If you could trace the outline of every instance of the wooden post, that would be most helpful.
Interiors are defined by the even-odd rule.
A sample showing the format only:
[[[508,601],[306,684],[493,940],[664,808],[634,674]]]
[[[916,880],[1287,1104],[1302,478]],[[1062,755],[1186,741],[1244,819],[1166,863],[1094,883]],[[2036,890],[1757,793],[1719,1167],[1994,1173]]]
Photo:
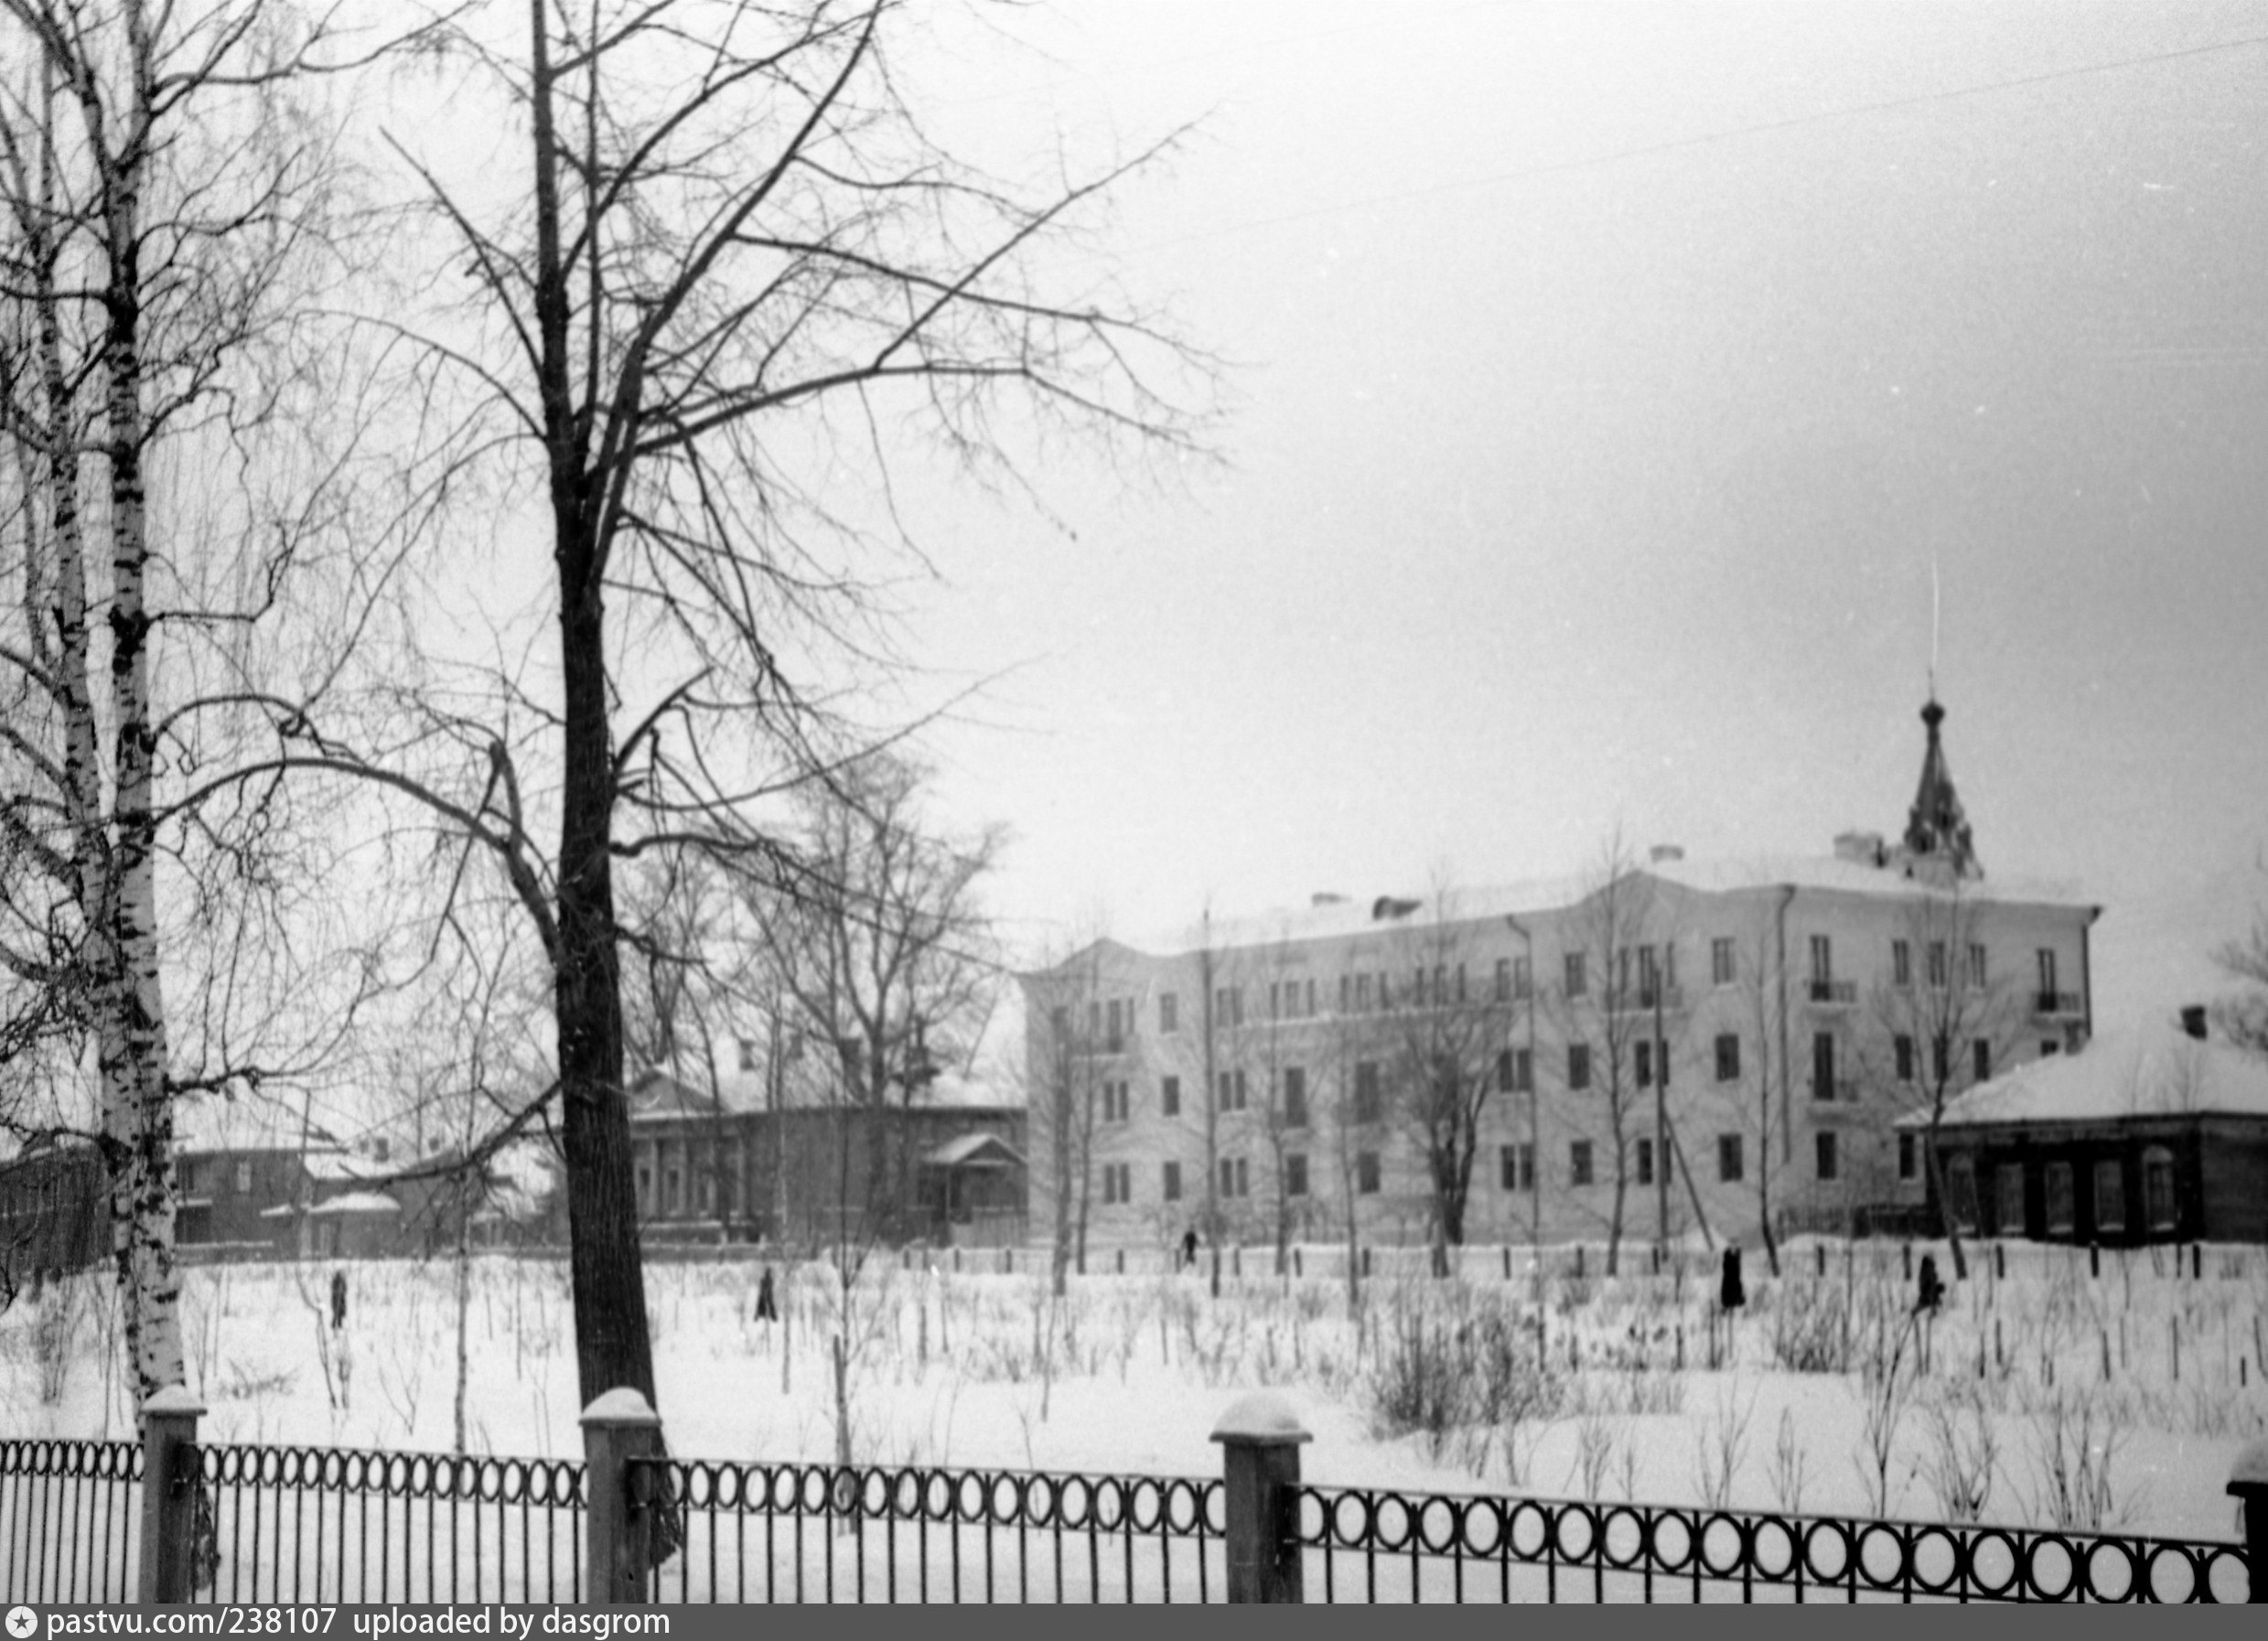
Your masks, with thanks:
[[[639,1489],[646,1497],[633,1496],[628,1461],[651,1457],[659,1452],[661,1421],[643,1394],[626,1386],[601,1394],[582,1413],[587,1489],[585,1605],[640,1604],[647,1601],[651,1511],[647,1503],[651,1487]]]
[[[183,1604],[191,1600],[196,1506],[200,1488],[196,1476],[176,1478],[176,1468],[189,1459],[180,1450],[195,1445],[198,1421],[206,1410],[182,1385],[173,1385],[154,1393],[143,1406],[145,1469],[137,1600],[145,1603]]]
[[[1301,1603],[1304,1600],[1303,1560],[1296,1529],[1301,1445],[1311,1439],[1286,1401],[1275,1393],[1257,1392],[1240,1399],[1223,1413],[1210,1438],[1223,1445],[1228,1598],[1231,1603]]]
[[[2253,1603],[2268,1603],[2268,1441],[2256,1440],[2240,1453],[2227,1487],[2228,1493],[2241,1501],[2250,1582],[2249,1601]]]

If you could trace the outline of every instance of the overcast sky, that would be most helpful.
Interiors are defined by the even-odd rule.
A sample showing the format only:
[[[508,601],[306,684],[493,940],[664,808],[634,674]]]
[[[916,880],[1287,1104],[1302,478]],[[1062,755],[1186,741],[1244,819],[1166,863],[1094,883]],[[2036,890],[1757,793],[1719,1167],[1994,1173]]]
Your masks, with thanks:
[[[2152,1016],[2211,985],[2205,952],[2268,897],[2268,4],[1600,5],[1059,0],[1025,27],[1048,57],[969,58],[941,115],[1003,142],[1143,138],[1203,116],[1172,176],[1131,195],[1113,237],[1125,278],[1236,364],[1220,471],[1132,490],[1080,476],[1057,494],[1075,537],[1015,510],[977,514],[933,535],[942,578],[911,630],[912,652],[945,681],[1013,668],[963,724],[935,735],[952,813],[1005,820],[1016,838],[994,896],[1025,949],[1097,917],[1132,936],[1335,892],[1421,891],[1439,868],[1474,885],[1580,870],[1611,831],[1701,853],[1824,853],[1840,829],[1900,830],[1920,764],[1935,564],[1942,592],[1937,676],[1950,757],[1988,874],[2074,878],[2097,900],[2098,1024]]]

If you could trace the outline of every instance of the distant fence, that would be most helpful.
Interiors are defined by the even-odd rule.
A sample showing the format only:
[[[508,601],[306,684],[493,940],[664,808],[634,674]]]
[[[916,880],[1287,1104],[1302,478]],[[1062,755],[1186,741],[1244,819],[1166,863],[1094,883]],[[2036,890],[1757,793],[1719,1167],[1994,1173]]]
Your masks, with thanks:
[[[2246,1451],[2229,1486],[2244,1504],[2245,1544],[1962,1525],[1302,1485],[1298,1448],[1307,1438],[1279,1398],[1246,1397],[1216,1427],[1222,1472],[1207,1477],[693,1462],[659,1453],[659,1421],[635,1391],[611,1391],[585,1411],[582,1463],[250,1446],[199,1447],[196,1404],[177,1389],[150,1400],[143,1443],[0,1441],[0,1600],[188,1602],[1089,1602],[2267,1603],[2268,1443]]]

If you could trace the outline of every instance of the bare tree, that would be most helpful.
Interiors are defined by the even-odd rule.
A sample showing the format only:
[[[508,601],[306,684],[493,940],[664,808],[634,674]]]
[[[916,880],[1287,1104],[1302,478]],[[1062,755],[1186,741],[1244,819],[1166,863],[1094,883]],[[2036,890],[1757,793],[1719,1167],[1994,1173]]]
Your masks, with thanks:
[[[2258,1054],[2268,1055],[2268,909],[2257,910],[2248,937],[2225,943],[2215,955],[2220,966],[2244,988],[2218,1001],[2212,1011],[2218,1029],[2229,1039]]]
[[[942,1057],[958,1058],[982,1028],[998,969],[994,941],[978,896],[1001,844],[997,830],[958,841],[930,831],[920,811],[924,772],[899,755],[876,754],[845,767],[830,788],[808,790],[795,840],[796,877],[788,887],[753,892],[745,901],[766,971],[797,1028],[840,1056],[842,1103],[857,1115],[865,1147],[863,1202],[844,1201],[846,1236],[900,1236],[914,1185],[904,1111],[926,1090]]]
[[[1714,1083],[1720,1099],[1729,1103],[1736,1131],[1753,1142],[1753,1170],[1758,1228],[1772,1275],[1780,1273],[1773,1186],[1778,1170],[1787,1164],[1790,1090],[1786,1085],[1786,1035],[1790,1026],[1789,960],[1784,945],[1784,914],[1793,888],[1783,888],[1776,905],[1757,906],[1752,920],[1736,935],[1727,937],[1733,966],[1734,1023],[1742,1028],[1734,1037],[1730,1067],[1713,1047]]]
[[[1892,948],[1892,967],[1866,1001],[1875,1024],[1867,1056],[1860,1065],[1861,1087],[1876,1090],[1879,1098],[1926,1112],[1925,1164],[1949,1242],[1956,1280],[1966,1280],[1966,1259],[1940,1154],[1940,1133],[1946,1106],[1954,1096],[2005,1063],[2026,1016],[2023,999],[2004,970],[1990,964],[1991,906],[1962,876],[1950,875],[1934,882],[1918,882]]]
[[[1398,968],[1392,976],[1397,1005],[1390,1015],[1395,1117],[1417,1145],[1426,1169],[1432,1269],[1437,1277],[1449,1272],[1449,1248],[1462,1246],[1473,1171],[1478,1152],[1483,1115],[1499,1081],[1498,1067],[1513,1016],[1509,989],[1501,996],[1471,937],[1472,925],[1460,915],[1457,894],[1437,879],[1421,918],[1402,928],[1390,949]]]
[[[339,70],[337,21],[253,3],[184,11],[133,0],[95,11],[59,0],[6,0],[0,20],[12,75],[0,98],[0,435],[16,490],[5,539],[20,556],[20,626],[0,646],[8,691],[0,831],[9,860],[0,963],[22,987],[1,1031],[10,1053],[32,1041],[93,1046],[127,1351],[140,1395],[181,1379],[170,1161],[173,1098],[281,1072],[274,1058],[246,1054],[250,993],[289,977],[296,960],[273,897],[287,876],[297,820],[271,785],[209,807],[187,778],[231,764],[266,731],[282,667],[265,636],[286,607],[311,616],[308,543],[324,536],[353,441],[321,436],[344,424],[319,412],[355,405],[350,383],[311,361],[353,354],[334,337],[309,343],[298,283],[328,220],[332,131],[296,93],[306,76]],[[181,956],[195,962],[188,1033],[166,1001]],[[161,906],[159,867],[167,855],[187,873],[187,906]]]
[[[1658,1028],[1661,988],[1674,988],[1674,939],[1648,943],[1660,917],[1656,882],[1642,871],[1618,831],[1605,846],[1581,903],[1568,915],[1561,971],[1545,993],[1568,1054],[1559,1074],[1573,1110],[1594,1109],[1603,1117],[1613,1192],[1607,1219],[1607,1274],[1617,1273],[1639,1138],[1656,1129],[1650,1093],[1672,1046]],[[1667,1158],[1654,1157],[1654,1168],[1666,1167]]]
[[[335,735],[290,763],[344,768],[385,783],[493,855],[538,932],[553,970],[581,1394],[653,1387],[624,1096],[617,863],[676,848],[794,868],[754,811],[759,799],[832,774],[871,739],[830,685],[830,667],[871,668],[878,617],[862,563],[871,549],[908,542],[891,483],[910,434],[969,473],[1017,483],[1018,416],[1042,436],[1061,428],[1139,448],[1194,449],[1197,424],[1177,403],[1198,359],[1138,309],[1047,261],[1157,148],[1086,177],[1028,188],[982,174],[938,146],[907,101],[898,0],[769,6],[744,0],[603,0],[582,13],[532,3],[524,53],[464,36],[457,44],[505,105],[524,112],[532,184],[494,207],[488,177],[452,182],[444,156],[413,162],[476,306],[450,333],[421,329],[433,402],[448,425],[423,494],[436,500],[473,485],[533,483],[546,498],[556,691],[532,689],[518,666],[492,670],[489,709],[399,700],[414,729],[396,746],[349,747]],[[555,851],[535,842],[539,818],[556,823]],[[538,783],[522,769],[532,756],[556,767]],[[872,484],[844,483],[862,459]]]

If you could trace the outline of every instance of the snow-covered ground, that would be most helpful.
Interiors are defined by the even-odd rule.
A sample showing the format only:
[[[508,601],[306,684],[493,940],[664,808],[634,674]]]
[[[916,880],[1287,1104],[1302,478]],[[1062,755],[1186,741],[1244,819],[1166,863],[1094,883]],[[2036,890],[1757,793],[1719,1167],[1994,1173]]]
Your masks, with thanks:
[[[661,1411],[675,1454],[717,1460],[828,1461],[837,1453],[832,1340],[847,1336],[851,1454],[860,1463],[1218,1475],[1212,1425],[1234,1398],[1257,1388],[1285,1393],[1315,1438],[1302,1454],[1306,1479],[1334,1485],[1569,1496],[2086,1527],[2225,1540],[2238,1537],[2225,1483],[2240,1447],[2268,1431],[2268,1397],[2257,1357],[2268,1276],[2263,1250],[2205,1250],[2203,1279],[2173,1275],[2171,1252],[2105,1255],[2100,1279],[2073,1250],[2011,1247],[2005,1278],[1985,1251],[1923,1338],[1905,1326],[1912,1290],[1895,1244],[1829,1245],[1823,1278],[1813,1244],[1798,1243],[1777,1281],[1754,1263],[1727,1359],[1710,1366],[1711,1268],[1603,1280],[1596,1249],[1579,1280],[1564,1251],[1551,1255],[1540,1328],[1527,1255],[1470,1250],[1453,1282],[1380,1265],[1353,1322],[1332,1250],[1303,1250],[1300,1280],[1267,1277],[1267,1253],[1250,1249],[1215,1302],[1201,1272],[1078,1276],[1059,1308],[1023,1252],[1014,1271],[915,1268],[877,1254],[845,1305],[833,1269],[815,1262],[782,1277],[783,1323],[754,1321],[756,1264],[651,1261],[647,1270]],[[206,1441],[446,1450],[453,1444],[459,1330],[450,1264],[352,1264],[346,1327],[328,1327],[328,1265],[213,1265],[187,1271],[186,1328]],[[467,1448],[521,1457],[580,1455],[570,1310],[559,1261],[485,1255],[472,1262],[465,1322]],[[117,1386],[107,1292],[81,1278],[0,1314],[0,1435],[121,1436],[133,1427]]]

